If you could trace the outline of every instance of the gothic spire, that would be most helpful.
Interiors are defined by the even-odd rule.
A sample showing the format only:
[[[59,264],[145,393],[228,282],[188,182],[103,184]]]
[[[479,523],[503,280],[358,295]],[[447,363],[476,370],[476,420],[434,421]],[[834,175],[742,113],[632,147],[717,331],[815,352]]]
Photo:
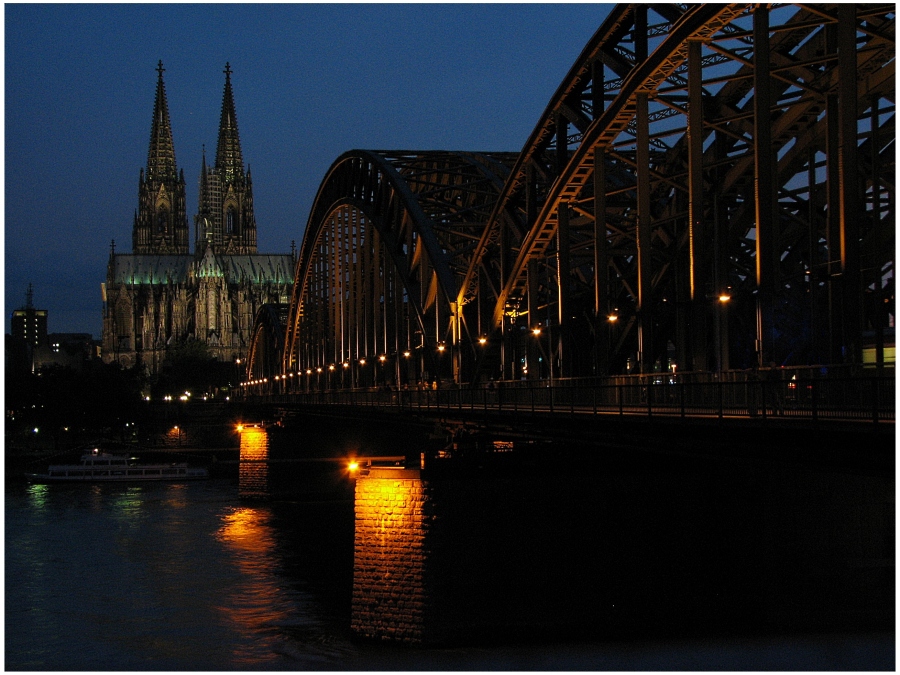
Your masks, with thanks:
[[[230,65],[226,63],[225,71],[226,79],[221,112],[218,141],[215,163],[216,168],[224,171],[226,180],[243,174],[243,164],[233,95],[230,77],[231,72]]]
[[[164,69],[160,60],[157,68],[158,76],[148,156],[147,173],[147,180],[163,180],[177,177],[174,147],[163,76]]]

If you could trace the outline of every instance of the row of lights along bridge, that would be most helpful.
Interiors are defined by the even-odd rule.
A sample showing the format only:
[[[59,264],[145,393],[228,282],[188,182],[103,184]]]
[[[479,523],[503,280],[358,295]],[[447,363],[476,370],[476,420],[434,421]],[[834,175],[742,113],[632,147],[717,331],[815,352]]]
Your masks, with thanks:
[[[347,379],[351,364],[348,360],[339,364],[333,363],[326,366],[320,366],[274,376],[273,381],[277,384],[304,380],[304,390],[319,389],[323,387],[323,376],[327,388],[338,384],[332,380],[337,372],[341,372],[340,388],[345,388],[348,384]],[[349,384],[353,387],[368,387],[364,371],[360,370],[351,374],[351,380]],[[269,378],[265,377],[247,381],[241,383],[242,387],[248,387],[259,388],[269,384]],[[381,354],[377,359],[378,364],[383,369],[387,367],[389,359],[387,354]],[[543,331],[543,327],[538,323],[531,330],[534,337],[539,339]],[[729,302],[731,298],[730,294],[724,293],[717,297],[718,301],[723,304]],[[437,345],[437,352],[443,356],[448,346],[442,342]],[[618,314],[614,312],[606,318],[611,325],[618,321]],[[365,367],[368,361],[366,358],[361,358],[356,362],[361,369]],[[477,341],[483,348],[489,340],[484,336],[480,336]],[[412,355],[411,350],[406,350],[402,352],[403,359],[408,360]],[[377,386],[379,380],[377,371],[371,386]],[[385,373],[382,371],[382,381],[386,381]],[[554,376],[551,367],[550,378]],[[236,364],[241,365],[239,359]]]

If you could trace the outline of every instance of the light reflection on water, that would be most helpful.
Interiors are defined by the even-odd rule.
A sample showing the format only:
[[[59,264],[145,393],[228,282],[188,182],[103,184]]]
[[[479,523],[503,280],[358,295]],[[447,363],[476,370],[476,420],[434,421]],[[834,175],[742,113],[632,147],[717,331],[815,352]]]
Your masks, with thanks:
[[[216,605],[216,610],[239,632],[258,635],[259,639],[250,644],[239,643],[233,650],[233,659],[236,666],[251,666],[263,661],[265,654],[272,653],[276,637],[275,628],[289,621],[293,608],[284,601],[281,586],[272,571],[276,565],[274,560],[275,540],[270,522],[271,514],[270,509],[258,507],[240,507],[224,515],[223,523],[217,534],[218,539],[225,544],[242,575],[236,586],[231,588],[227,604]]]
[[[303,541],[294,541],[287,519],[276,517],[277,505],[259,504],[250,507],[240,503],[235,486],[227,481],[208,481],[202,483],[92,486],[7,484],[6,515],[6,669],[67,670],[300,669],[321,666],[354,650],[325,618],[316,599],[309,594],[306,580],[285,572],[285,559],[302,555]]]

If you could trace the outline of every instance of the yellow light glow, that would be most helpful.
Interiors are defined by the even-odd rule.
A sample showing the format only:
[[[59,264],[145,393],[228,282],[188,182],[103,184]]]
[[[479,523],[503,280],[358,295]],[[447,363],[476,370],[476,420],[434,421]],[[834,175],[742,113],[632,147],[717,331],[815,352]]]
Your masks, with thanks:
[[[358,462],[354,461],[352,461],[348,464],[348,468],[350,472],[354,472],[358,470],[359,466]]]
[[[618,316],[614,314],[612,314],[608,316],[608,321],[611,323],[613,323],[617,321],[618,320]]]
[[[244,428],[242,424],[238,424],[236,428],[239,433],[243,431],[243,427]]]
[[[729,302],[731,300],[731,296],[727,294],[721,294],[718,298],[719,301],[723,303]]]
[[[532,329],[534,336],[538,336],[540,335],[542,331],[540,327],[538,326]]]
[[[241,436],[240,451],[239,459],[242,461],[260,461],[268,458],[268,435],[265,429],[253,426],[246,426]]]
[[[445,350],[445,346],[443,344],[439,344],[441,345],[438,345],[438,350],[439,352],[443,352]]]
[[[482,345],[486,344],[487,340],[487,338],[485,337],[480,337],[478,341],[480,345],[481,344]]]

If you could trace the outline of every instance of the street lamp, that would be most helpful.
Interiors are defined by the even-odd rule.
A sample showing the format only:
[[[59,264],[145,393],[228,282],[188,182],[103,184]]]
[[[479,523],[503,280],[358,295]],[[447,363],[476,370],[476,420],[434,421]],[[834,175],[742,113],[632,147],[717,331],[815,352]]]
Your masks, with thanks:
[[[723,362],[723,354],[724,350],[723,339],[723,325],[724,314],[728,304],[731,300],[730,288],[727,288],[718,294],[715,321],[716,358],[717,372],[721,374],[723,366],[727,367]]]

